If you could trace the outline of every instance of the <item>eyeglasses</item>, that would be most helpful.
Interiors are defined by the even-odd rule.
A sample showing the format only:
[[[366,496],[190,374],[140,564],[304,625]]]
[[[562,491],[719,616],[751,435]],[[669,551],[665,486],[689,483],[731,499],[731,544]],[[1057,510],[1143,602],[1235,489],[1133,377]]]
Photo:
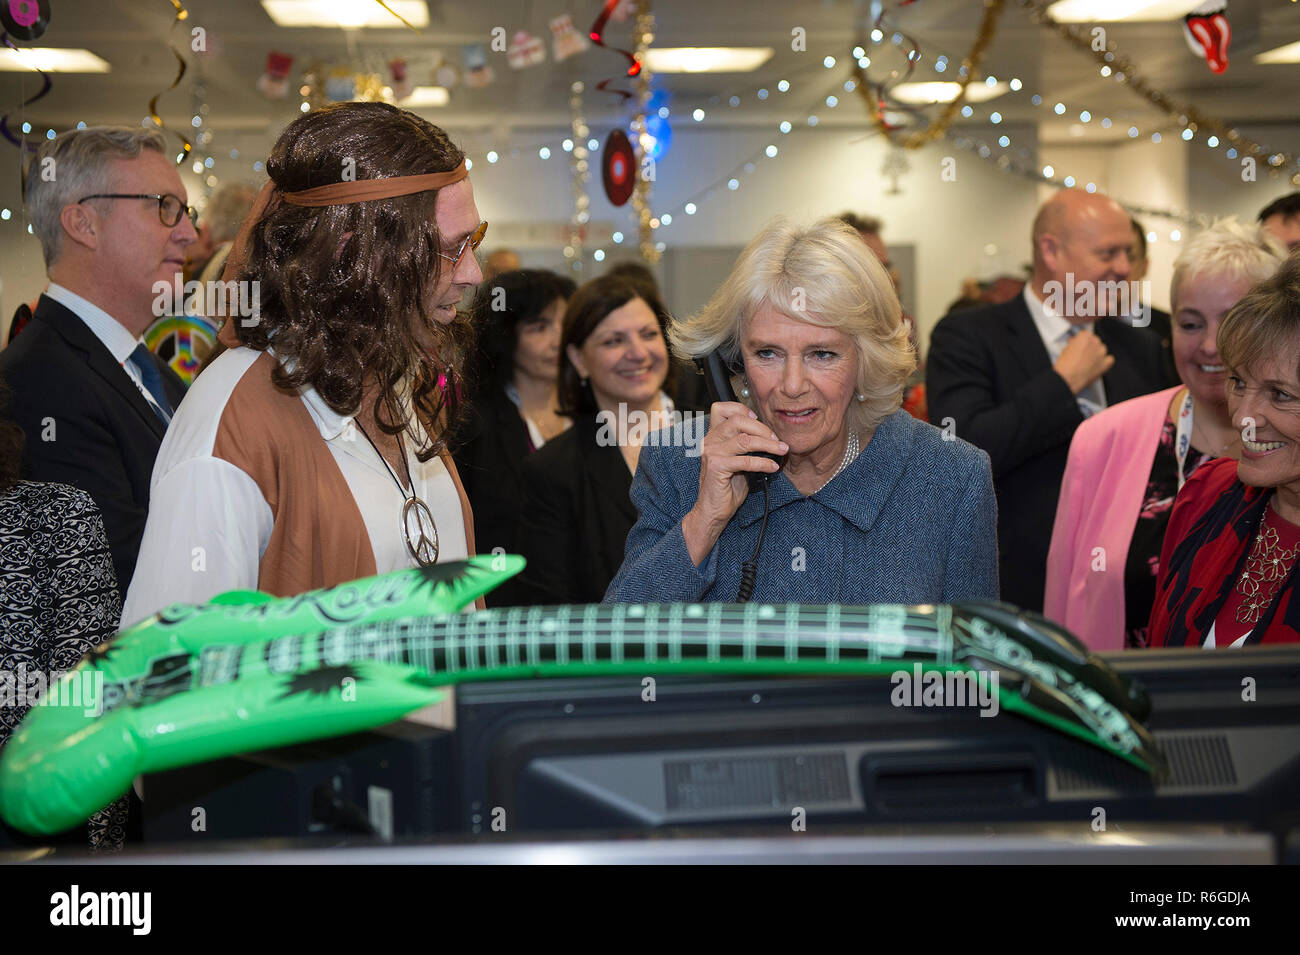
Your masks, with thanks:
[[[197,211],[192,206],[188,206],[178,197],[172,194],[96,194],[82,198],[78,203],[83,203],[92,199],[152,199],[158,202],[159,216],[162,223],[170,228],[177,226],[181,219],[182,215],[188,214],[192,224],[197,227]]]
[[[467,250],[478,250],[485,237],[488,226],[487,221],[482,221],[473,233],[463,241],[453,256],[440,251],[436,254],[453,263],[453,268],[459,265]]]

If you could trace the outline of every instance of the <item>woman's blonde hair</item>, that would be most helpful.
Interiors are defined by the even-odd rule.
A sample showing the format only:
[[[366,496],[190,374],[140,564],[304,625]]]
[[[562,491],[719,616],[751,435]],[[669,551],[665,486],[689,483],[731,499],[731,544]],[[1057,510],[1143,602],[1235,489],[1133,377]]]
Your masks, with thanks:
[[[1171,311],[1177,312],[1181,286],[1188,277],[1206,275],[1237,281],[1243,281],[1252,286],[1266,279],[1273,274],[1286,256],[1286,249],[1269,231],[1257,224],[1242,224],[1234,216],[1216,221],[1189,241],[1175,261],[1171,284]]]
[[[690,360],[720,349],[728,367],[741,368],[740,340],[748,322],[765,302],[787,317],[843,332],[854,340],[858,357],[857,393],[866,399],[849,403],[849,424],[861,434],[870,434],[881,420],[900,407],[904,385],[917,363],[894,286],[884,267],[852,228],[837,219],[825,218],[808,227],[798,227],[781,218],[773,221],[744,249],[730,275],[702,310],[688,319],[671,323],[668,336],[677,357]]]

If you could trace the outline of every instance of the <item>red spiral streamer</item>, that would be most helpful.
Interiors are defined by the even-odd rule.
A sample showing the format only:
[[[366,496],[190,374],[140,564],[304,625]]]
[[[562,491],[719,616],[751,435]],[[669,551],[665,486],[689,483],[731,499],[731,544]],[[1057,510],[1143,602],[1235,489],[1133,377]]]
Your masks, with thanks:
[[[610,46],[604,42],[603,35],[610,16],[622,0],[605,0],[604,6],[594,22],[589,32],[590,39],[597,45],[622,55],[628,60],[629,66],[626,72],[626,78],[636,77],[640,72],[641,65],[630,51]],[[632,98],[633,92],[609,87],[614,78],[608,78],[596,83],[596,89],[621,96],[624,100]]]

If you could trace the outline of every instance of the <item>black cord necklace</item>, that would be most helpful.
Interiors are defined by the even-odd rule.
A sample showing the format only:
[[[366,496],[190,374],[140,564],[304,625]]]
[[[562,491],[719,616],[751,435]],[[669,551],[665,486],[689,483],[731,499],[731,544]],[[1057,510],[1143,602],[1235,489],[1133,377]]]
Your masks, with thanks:
[[[400,525],[407,551],[420,567],[428,567],[436,564],[439,551],[439,541],[436,522],[428,505],[415,494],[414,484],[400,433],[396,436],[399,450],[408,479],[409,491],[402,486],[399,477],[358,420],[354,418],[356,425],[373,449],[394,481],[404,499]]]

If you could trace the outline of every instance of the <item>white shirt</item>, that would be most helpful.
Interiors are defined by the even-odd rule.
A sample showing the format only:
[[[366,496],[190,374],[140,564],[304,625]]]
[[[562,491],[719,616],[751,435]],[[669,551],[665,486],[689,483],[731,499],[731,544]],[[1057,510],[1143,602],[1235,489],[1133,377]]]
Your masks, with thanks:
[[[1094,322],[1074,323],[1057,314],[1040,301],[1032,289],[1031,282],[1026,282],[1023,292],[1023,298],[1053,366],[1060,357],[1071,334],[1081,330],[1094,331]],[[1103,381],[1099,379],[1076,396],[1080,408],[1086,417],[1106,408],[1106,401]]]
[[[152,475],[150,507],[134,575],[123,604],[122,626],[130,625],[172,603],[201,603],[229,589],[257,589],[260,564],[273,530],[273,513],[254,478],[213,452],[224,409],[236,385],[262,353],[239,347],[223,354],[196,379],[162,442]],[[378,574],[418,566],[407,548],[400,520],[407,497],[398,487],[386,465],[348,416],[334,413],[312,388],[299,395],[339,468],[365,524]],[[404,435],[413,489],[431,510],[438,530],[439,563],[463,559],[469,554],[459,495],[444,462],[438,457],[421,463]]]
[[[138,345],[143,344],[142,339],[133,336],[123,325],[102,309],[59,284],[51,282],[44,294],[70,310],[83,322],[123,368],[142,395],[151,406],[157,408],[158,403],[143,384],[138,370],[134,363],[128,360]]]

